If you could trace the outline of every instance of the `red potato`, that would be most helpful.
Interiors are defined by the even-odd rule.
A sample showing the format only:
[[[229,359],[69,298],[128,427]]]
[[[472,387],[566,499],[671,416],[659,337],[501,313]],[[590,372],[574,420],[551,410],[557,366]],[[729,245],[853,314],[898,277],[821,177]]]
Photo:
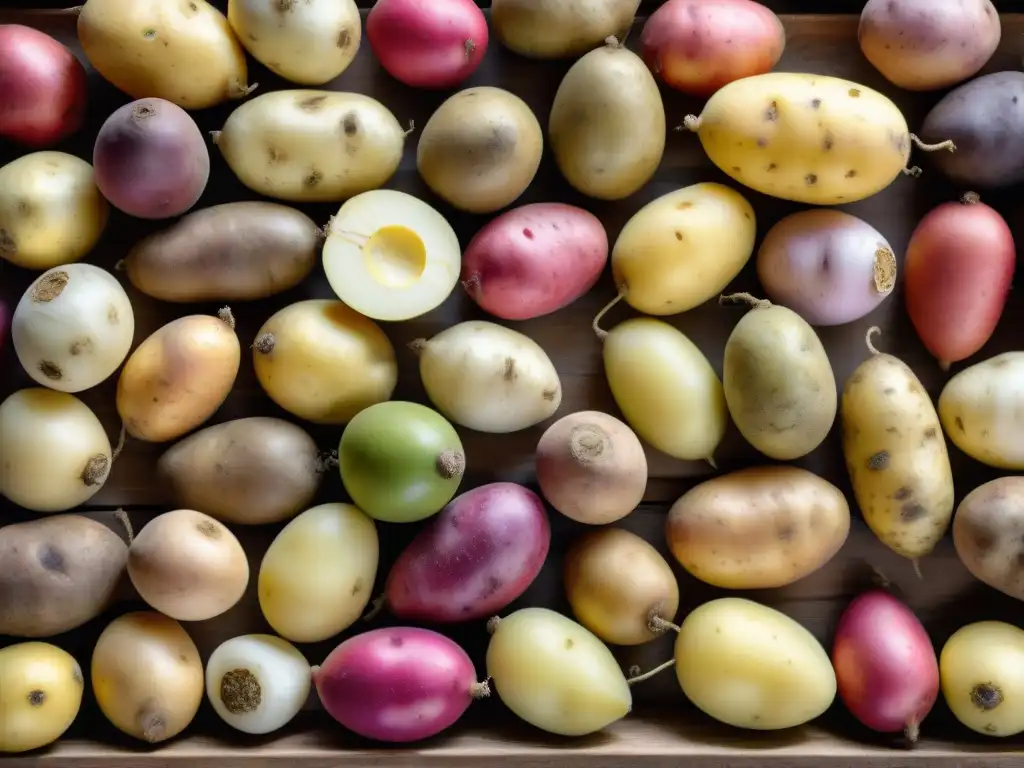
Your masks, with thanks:
[[[441,510],[403,551],[390,570],[385,589],[385,601],[391,612],[402,619],[441,622],[469,621],[494,615],[523,594],[540,572],[549,551],[551,536],[549,521],[542,500],[528,488],[512,483],[491,483],[461,494]]]
[[[581,208],[560,203],[538,203],[517,207],[499,216],[484,226],[471,241],[464,253],[461,281],[470,297],[485,311],[494,316],[508,320],[526,320],[551,313],[568,305],[587,292],[596,283],[608,260],[609,245],[605,229],[597,217]]]
[[[945,370],[952,363],[966,359],[981,349],[994,332],[1007,300],[1016,260],[1014,240],[1006,222],[995,210],[979,201],[977,195],[969,193],[959,202],[942,204],[928,213],[917,226],[908,244],[904,266],[905,298],[908,314],[923,344]]]
[[[472,661],[463,649],[445,636],[425,629],[409,627],[395,627],[370,631],[350,638],[336,647],[321,666],[312,669],[313,681],[323,706],[331,716],[347,729],[367,738],[394,743],[413,742],[436,735],[456,722],[475,699],[489,694],[488,684],[478,682]]]
[[[641,55],[653,73],[671,87],[691,95],[704,97],[709,96],[726,84],[739,79],[769,72],[781,58],[786,42],[785,30],[779,18],[768,8],[751,0],[669,0],[648,18],[641,35]]]
[[[372,51],[383,67],[392,77],[409,86],[427,88],[451,88],[462,82],[474,72],[484,57],[489,38],[486,18],[473,0],[377,0],[367,17],[365,31]]]
[[[106,199],[123,212],[141,219],[163,219],[183,214],[196,203],[204,191],[209,178],[210,166],[209,154],[202,134],[192,118],[180,107],[164,99],[148,98],[126,104],[111,114],[99,131],[94,148],[93,162],[96,184]]]
[[[86,112],[87,82],[84,68],[71,51],[52,37],[32,28],[12,24],[0,26],[0,138],[7,139],[35,148],[47,147],[76,132],[82,125]]]

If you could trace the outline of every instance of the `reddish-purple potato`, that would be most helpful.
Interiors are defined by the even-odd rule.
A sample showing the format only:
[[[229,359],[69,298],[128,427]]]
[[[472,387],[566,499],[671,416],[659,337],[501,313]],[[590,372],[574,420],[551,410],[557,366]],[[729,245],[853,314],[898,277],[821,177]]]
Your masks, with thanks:
[[[171,102],[155,98],[146,98],[122,106],[107,119],[99,131],[94,148],[93,163],[96,183],[101,192],[113,206],[130,215],[145,219],[163,219],[180,215],[190,209],[200,198],[208,182],[210,170],[209,152],[199,128],[185,111]]]
[[[489,694],[487,683],[478,683],[472,661],[462,648],[444,635],[424,629],[411,627],[395,627],[369,631],[346,640],[335,648],[320,667],[312,668],[313,681],[323,706],[331,716],[347,729],[366,738],[395,743],[413,742],[436,735],[456,722],[475,699]]]
[[[491,616],[502,610],[524,592],[540,572],[549,550],[551,535],[547,513],[539,496],[525,487],[512,483],[502,482],[485,485],[461,494],[440,511],[405,549],[390,570],[385,589],[386,604],[394,615],[404,619],[437,622],[467,621]]]

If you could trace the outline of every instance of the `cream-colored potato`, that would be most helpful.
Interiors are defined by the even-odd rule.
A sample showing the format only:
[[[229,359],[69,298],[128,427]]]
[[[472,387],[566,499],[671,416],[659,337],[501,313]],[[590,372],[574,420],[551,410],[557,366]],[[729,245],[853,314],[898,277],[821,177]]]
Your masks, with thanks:
[[[487,673],[503,703],[524,721],[551,733],[566,736],[583,736],[598,731],[627,715],[632,707],[631,691],[619,666],[609,649],[589,630],[560,614],[545,608],[525,608],[499,620],[488,645],[486,660]]]
[[[647,315],[670,315],[687,311],[717,296],[741,271],[752,255],[756,236],[755,214],[749,202],[736,191],[718,183],[704,182],[678,189],[649,202],[630,218],[618,236],[611,254],[612,274],[629,305]]]
[[[952,635],[942,649],[939,660],[941,687],[947,705],[961,723],[976,732],[992,737],[1008,737],[1024,732],[1024,631],[1013,625],[996,621],[981,621],[964,626]]]
[[[682,690],[696,706],[711,717],[733,726],[756,730],[784,729],[803,724],[823,714],[833,702],[837,689],[835,673],[826,651],[810,632],[785,614],[749,600],[729,597],[705,603],[690,613],[682,624],[675,645],[676,672]]]
[[[108,220],[109,206],[96,186],[92,166],[79,158],[62,152],[42,151],[25,155],[0,167],[0,258],[26,269],[44,270],[78,261],[93,249],[104,230]]]
[[[491,7],[491,19],[496,35],[503,45],[521,55],[541,59],[567,58],[577,56],[603,43],[607,37],[624,35],[630,28],[641,0],[493,0]]]
[[[963,369],[947,382],[938,398],[938,414],[947,437],[962,451],[974,459],[990,466],[1012,470],[1024,470],[1024,409],[1020,408],[1024,400],[1024,352],[1010,351]]]
[[[253,191],[274,198],[296,202],[339,202],[362,192],[383,186],[398,169],[405,142],[405,132],[394,115],[381,103],[367,95],[319,90],[284,90],[265,93],[242,104],[230,114],[221,131],[214,133],[213,140],[230,168],[244,185]]]
[[[371,597],[380,553],[374,521],[351,504],[333,503],[316,506],[295,517],[276,537],[264,556],[258,576],[258,596],[263,615],[277,634],[293,642],[320,642],[341,633],[360,618]]]
[[[1024,477],[1008,476],[989,481],[972,490],[961,502],[957,508],[952,527],[954,545],[960,559],[975,578],[1002,592],[1024,601],[1024,570],[1020,567],[1024,559],[1024,538],[1020,535],[1024,528]]]
[[[67,652],[51,644],[39,642],[25,642],[0,649],[0,753],[16,753],[37,749],[56,741],[74,721],[80,709],[84,687],[84,679],[78,662]]]

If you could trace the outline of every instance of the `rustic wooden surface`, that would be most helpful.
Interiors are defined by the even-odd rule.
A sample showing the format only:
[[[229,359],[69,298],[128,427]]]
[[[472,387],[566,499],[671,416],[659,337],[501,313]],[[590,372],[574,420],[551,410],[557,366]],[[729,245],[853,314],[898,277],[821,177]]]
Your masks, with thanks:
[[[341,732],[323,713],[311,711],[279,737],[243,739],[229,732],[206,707],[185,736],[152,752],[114,732],[88,695],[77,724],[55,748],[38,756],[3,760],[6,766],[199,766],[300,765],[304,768],[347,766],[621,766],[628,759],[648,765],[741,766],[1009,766],[1024,740],[984,741],[956,723],[941,702],[922,727],[922,741],[913,753],[893,751],[894,742],[858,726],[839,704],[813,725],[784,733],[750,734],[722,727],[695,711],[684,699],[671,671],[635,689],[636,712],[603,734],[588,739],[556,740],[516,722],[494,699],[474,704],[464,724],[418,748],[398,751],[375,748]],[[959,563],[948,538],[922,564],[923,580],[916,579],[908,562],[886,550],[858,519],[842,552],[821,571],[787,588],[745,594],[794,616],[828,646],[834,621],[845,604],[881,569],[927,625],[938,648],[962,624],[985,618],[1016,621],[1021,604],[974,581]],[[546,318],[509,325],[527,333],[549,352],[562,378],[564,397],[559,416],[588,407],[615,413],[589,320],[615,292],[607,274],[596,289],[571,307]],[[900,105],[913,129],[938,96],[906,94],[885,83],[861,56],[856,43],[856,16],[784,16],[789,43],[778,69],[844,76],[884,91]],[[659,172],[649,185],[628,200],[610,204],[583,198],[562,181],[549,155],[520,203],[559,200],[581,205],[600,216],[613,240],[625,220],[647,201],[667,191],[699,181],[715,180],[738,186],[711,166],[694,135],[671,133]],[[906,319],[898,291],[871,316],[848,326],[820,331],[840,383],[865,356],[864,331],[870,324],[883,327],[878,345],[909,362],[935,397],[946,378],[923,350]],[[922,179],[900,178],[880,195],[844,208],[878,227],[901,256],[915,222],[928,209],[963,192],[945,183],[923,157],[913,158],[926,169]],[[154,483],[152,465],[164,447],[130,441],[91,508],[125,507],[137,528],[171,503],[165,491]],[[463,488],[500,479],[533,484],[532,451],[544,426],[509,436],[491,436],[460,429],[470,464]],[[533,62],[512,55],[492,42],[484,63],[467,85],[495,84],[523,96],[544,125],[555,90],[569,63]],[[676,461],[650,450],[651,479],[645,504],[621,523],[665,551],[662,523],[667,505],[711,470],[705,464]],[[403,120],[423,123],[448,94],[414,91],[395,82],[379,69],[364,42],[356,62],[330,87],[373,94]],[[399,354],[400,382],[394,398],[426,402],[408,341],[482,314],[459,290],[437,311],[408,323],[384,325]],[[693,338],[720,372],[724,342],[743,310],[709,304],[670,320]],[[567,612],[560,580],[562,553],[581,527],[552,512],[553,546],[545,571],[515,606],[548,605]],[[266,629],[255,597],[254,586],[236,608],[212,621],[186,625],[205,657],[225,638]],[[433,197],[416,175],[414,133],[398,172],[387,186],[425,197],[449,218],[464,244],[489,218],[458,213]],[[303,286],[268,301],[234,306],[244,344],[277,308],[303,298],[332,296],[320,269]],[[105,117],[128,99],[91,72],[90,124],[62,149],[90,160],[92,140]],[[134,242],[157,226],[114,213],[103,242],[87,260],[111,269]],[[256,413],[288,417],[263,395],[246,362],[230,399],[210,423]],[[215,310],[215,305],[174,305],[157,303],[128,288],[136,313],[136,345],[157,327],[178,316]],[[200,207],[256,197],[236,180],[216,151],[211,149],[213,175]],[[836,426],[826,445],[800,463],[849,491]],[[988,70],[1017,69],[1021,60],[1024,16],[1003,16],[1003,43]],[[1014,347],[1024,313],[1024,301],[1015,293],[993,341],[968,364]],[[30,23],[74,46],[74,17],[57,14],[27,15],[0,9],[0,22]],[[998,474],[966,458],[951,446],[958,498]],[[108,614],[79,631],[55,639],[87,667],[93,641],[112,616]],[[722,471],[765,461],[733,431],[717,455]],[[482,622],[442,629],[470,651],[482,676],[486,635]],[[117,431],[113,379],[82,396],[101,417],[113,439]],[[623,665],[651,666],[671,656],[670,637],[636,649],[616,650]],[[801,207],[743,190],[755,207],[761,235],[781,217]],[[381,525],[382,581],[389,563],[414,532],[415,526]],[[281,526],[235,529],[249,552],[254,575],[263,553]],[[679,615],[722,593],[678,571],[682,597]],[[34,274],[2,264],[0,297],[15,302]],[[0,395],[31,384],[8,348],[3,361]],[[700,109],[700,102],[664,91],[670,123]],[[194,114],[203,131],[219,128],[233,104]],[[261,91],[290,87],[255,65],[251,77]],[[1013,194],[985,197],[1016,225]],[[344,499],[340,480],[332,474],[320,492],[319,501]],[[323,448],[335,448],[341,430],[310,428]],[[302,648],[312,663],[319,663],[338,640]],[[751,266],[730,287],[758,292]],[[337,205],[301,206],[318,221],[325,222]],[[114,613],[140,607],[129,585]],[[774,3],[772,8],[838,6],[842,3]],[[25,514],[0,506],[0,523],[25,518]],[[620,306],[607,319],[608,326],[628,317],[633,311]],[[386,614],[370,625],[356,624],[350,633],[393,622]],[[16,156],[11,146],[0,146],[0,165]]]

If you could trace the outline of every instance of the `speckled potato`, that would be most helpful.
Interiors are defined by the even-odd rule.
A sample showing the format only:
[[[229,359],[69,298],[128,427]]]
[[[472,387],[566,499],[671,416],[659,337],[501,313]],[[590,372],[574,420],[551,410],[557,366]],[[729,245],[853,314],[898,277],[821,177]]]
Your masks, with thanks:
[[[962,627],[951,636],[942,649],[939,661],[942,692],[946,702],[955,717],[968,728],[989,737],[1013,736],[1024,731],[1024,643],[1024,631],[1010,624],[997,621],[980,621]]]
[[[667,518],[665,532],[669,548],[676,559],[691,575],[711,585],[726,589],[758,589],[783,587],[813,573],[834,557],[846,540],[850,526],[850,508],[841,491],[829,482],[802,468],[778,465],[743,469],[713,478],[698,485],[679,498],[672,507]]]
[[[631,26],[641,0],[493,0],[491,7],[491,20],[496,34],[504,46],[523,56],[541,59],[567,58],[577,56],[603,43],[608,36],[624,34]]]
[[[1024,601],[1024,570],[1020,567],[1024,559],[1024,545],[1020,533],[1024,528],[1024,477],[1008,476],[990,481],[976,488],[963,499],[957,508],[952,528],[954,544],[958,555],[965,566],[977,579],[1002,592]]]

